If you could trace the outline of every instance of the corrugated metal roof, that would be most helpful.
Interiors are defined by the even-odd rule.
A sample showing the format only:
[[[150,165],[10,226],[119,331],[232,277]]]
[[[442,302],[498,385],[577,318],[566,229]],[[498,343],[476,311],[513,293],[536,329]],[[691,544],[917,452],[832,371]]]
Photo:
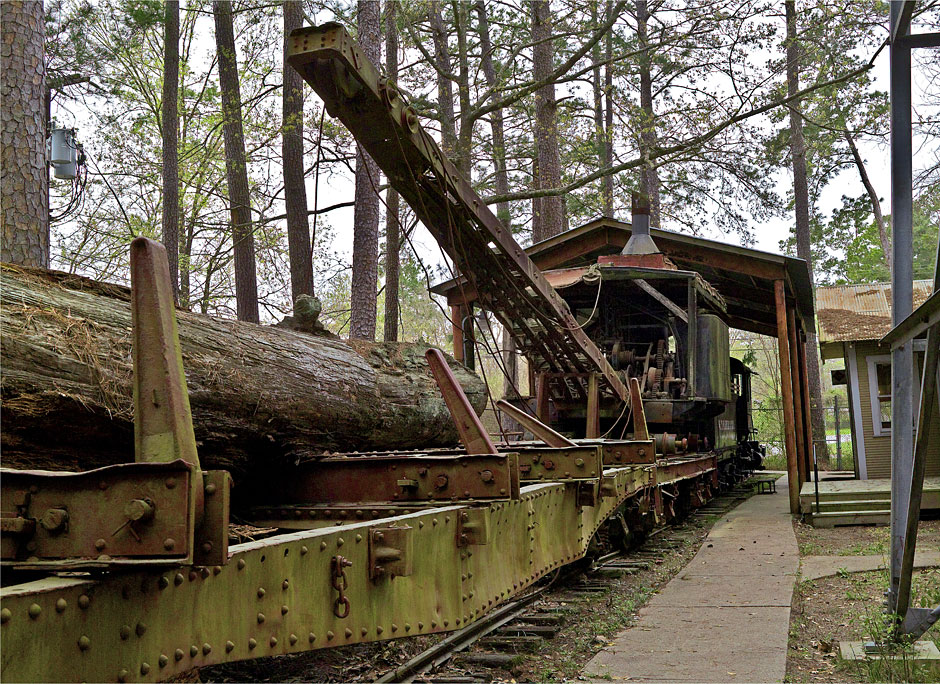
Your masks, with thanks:
[[[873,283],[871,284],[829,286],[816,288],[816,302],[819,327],[819,340],[821,344],[834,342],[879,340],[891,330],[891,283]],[[931,280],[918,280],[913,283],[913,304],[915,309],[932,294],[933,284]]]

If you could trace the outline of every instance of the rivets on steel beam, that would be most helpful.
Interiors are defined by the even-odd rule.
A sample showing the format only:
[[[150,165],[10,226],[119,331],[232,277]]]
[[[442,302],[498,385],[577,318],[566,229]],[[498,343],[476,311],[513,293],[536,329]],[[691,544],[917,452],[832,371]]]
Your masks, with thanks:
[[[219,575],[222,571],[222,567],[218,565],[214,566],[212,571],[214,575]]]
[[[174,489],[176,485],[177,484],[175,479],[171,477],[166,479],[165,484],[166,488],[169,489]]]
[[[359,543],[362,541],[362,536],[361,534],[357,534],[356,537],[356,542]]]
[[[264,614],[259,612],[256,619],[259,624],[264,623],[265,619],[265,615]]]
[[[300,550],[300,554],[302,555],[306,555],[308,552],[308,547],[304,545],[302,545]]]
[[[126,682],[128,674],[129,674],[128,670],[124,669],[122,669],[118,672],[117,679],[120,682]]]
[[[432,525],[435,526],[439,523],[438,522],[437,518],[433,518],[432,521]]]
[[[146,624],[142,622],[138,622],[135,629],[135,632],[138,637],[142,637],[144,635],[148,628]]]
[[[237,561],[236,566],[238,570],[240,570],[244,569],[246,565],[246,561],[242,558],[241,558]]]
[[[316,637],[315,633],[311,632],[308,635],[308,642],[310,643],[314,643],[316,639]]]
[[[392,632],[394,633],[398,631],[398,628],[397,624],[393,623],[392,623],[390,627]]]
[[[353,634],[352,630],[349,628],[344,629],[344,634],[347,639],[349,639]]]
[[[100,551],[103,550],[106,546],[106,541],[102,538],[100,538],[96,540],[94,545],[96,550]]]
[[[282,583],[282,590],[287,590],[289,587],[289,581],[288,579],[284,579]]]
[[[282,615],[286,615],[289,611],[289,607],[286,605],[282,605],[281,607],[281,611]]]
[[[340,536],[337,540],[336,545],[339,547],[343,546],[343,545],[345,542],[343,538],[341,537]]]
[[[362,627],[360,631],[362,637],[364,637],[367,635],[368,631],[366,627]]]
[[[252,650],[257,647],[257,642],[254,638],[250,638],[248,642],[248,646],[250,650]]]
[[[146,662],[142,662],[140,667],[140,671],[141,675],[147,675],[152,667],[147,663]]]
[[[333,632],[328,630],[326,634],[327,640],[332,640],[334,637],[335,636]]]
[[[131,629],[129,625],[122,625],[119,630],[119,635],[122,640],[126,640],[130,637]]]
[[[199,575],[195,570],[191,570],[188,574],[189,581],[192,582],[196,580],[199,576]]]
[[[321,541],[320,545],[320,549],[321,551],[326,549],[327,545],[327,542],[325,541]]]
[[[208,541],[205,541],[201,546],[202,551],[207,554],[211,552],[213,547],[212,543]]]
[[[83,634],[78,640],[78,647],[81,651],[85,651],[89,650],[91,646],[91,642],[89,637]]]
[[[174,583],[177,587],[178,586],[182,584],[184,580],[184,575],[183,577],[182,573],[177,573],[174,577]]]
[[[405,631],[410,633],[411,627],[410,623],[405,623]]]
[[[195,657],[199,654],[199,650],[198,646],[194,644],[190,646],[189,652],[191,657]]]
[[[423,528],[425,525],[425,524],[423,520],[419,520],[418,523],[419,528]]]
[[[211,653],[212,649],[211,645],[208,643],[204,643],[202,646],[202,652],[204,655],[208,655]]]
[[[380,625],[377,625],[376,628],[376,632],[379,636],[380,635],[384,632],[384,628]]]
[[[445,618],[442,622],[443,626],[446,627],[449,625],[449,621],[446,619]]]
[[[234,650],[235,646],[234,642],[230,641],[226,641],[225,645],[225,649],[227,653],[229,653],[233,650]]]
[[[265,595],[265,590],[263,587],[259,587],[256,592],[258,597],[259,598],[263,598]]]
[[[289,636],[289,642],[291,646],[295,645],[297,643],[298,639],[298,638],[295,634],[291,633]]]
[[[29,606],[28,610],[29,618],[35,619],[39,617],[41,613],[41,608],[38,603],[34,603]]]
[[[184,652],[180,649],[176,649],[174,652],[174,658],[177,662],[182,660],[184,656]]]
[[[214,495],[216,491],[216,486],[214,483],[210,483],[205,486],[205,493],[210,496]]]
[[[158,659],[158,665],[161,669],[165,667],[168,663],[169,658],[168,657],[168,656],[164,654],[160,654],[159,658]]]
[[[12,616],[12,612],[7,608],[3,608],[0,612],[0,624],[6,624],[10,620]]]

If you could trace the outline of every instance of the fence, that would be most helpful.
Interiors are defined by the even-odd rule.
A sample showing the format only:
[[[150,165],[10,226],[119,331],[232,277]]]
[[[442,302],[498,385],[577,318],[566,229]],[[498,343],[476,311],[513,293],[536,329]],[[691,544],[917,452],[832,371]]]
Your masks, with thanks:
[[[825,442],[820,442],[817,452],[820,469],[854,470],[853,446],[849,411],[845,399],[836,395],[829,399],[823,409],[825,428]],[[785,468],[785,452],[783,410],[779,400],[766,400],[762,402],[755,402],[753,409],[753,420],[758,440],[767,446],[768,466]]]

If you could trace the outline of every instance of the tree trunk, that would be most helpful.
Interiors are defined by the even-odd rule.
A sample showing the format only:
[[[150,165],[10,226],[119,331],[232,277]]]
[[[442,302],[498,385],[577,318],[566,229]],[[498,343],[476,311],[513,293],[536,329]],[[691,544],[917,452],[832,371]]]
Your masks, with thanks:
[[[613,65],[612,42],[614,29],[612,25],[605,38],[605,98],[606,102],[605,115],[605,132],[603,165],[605,169],[609,169],[613,163]],[[608,173],[602,178],[602,191],[605,216],[614,217],[613,188],[613,176]],[[605,10],[606,21],[611,21],[613,9],[611,0],[607,0]]]
[[[300,0],[283,0],[284,41],[283,46],[284,60],[282,102],[282,157],[292,301],[296,302],[300,295],[314,295],[314,285],[312,258],[312,242],[309,228],[304,174],[303,103],[303,79],[298,71],[288,66],[286,59],[290,32],[303,26],[303,8]]]
[[[240,482],[250,482],[252,475],[330,451],[420,448],[456,444],[457,433],[423,357],[427,345],[344,342],[332,336],[213,318],[178,310],[179,332],[202,467],[231,469]],[[65,274],[7,265],[0,267],[2,346],[2,445],[4,466],[25,468],[84,469],[133,460],[131,318],[129,289]],[[452,360],[451,365],[478,413],[485,406],[486,392],[481,380]]]
[[[610,167],[606,158],[607,146],[606,139],[603,88],[601,81],[602,46],[598,40],[592,49],[592,85],[594,104],[595,145],[598,164],[598,168],[605,169]],[[608,208],[608,196],[607,187],[610,176],[606,174],[601,180],[601,190],[602,212],[604,216],[612,216],[612,208]],[[591,3],[592,28],[595,30],[600,23],[597,1]]]
[[[880,198],[871,182],[864,163],[851,132],[846,130],[844,136],[848,144],[861,179],[869,197],[878,230],[880,243],[883,251],[883,260],[890,272],[892,254],[891,243],[886,228],[881,208]]]
[[[399,304],[400,241],[401,235],[399,197],[398,192],[390,186],[386,193],[385,305],[384,328],[384,342],[393,342],[398,340]],[[399,46],[396,13],[397,0],[385,0],[386,60],[387,73],[390,80],[397,85],[398,77],[398,52]]]
[[[378,227],[380,211],[380,200],[377,189],[380,183],[380,173],[377,164],[357,145],[355,184],[354,228],[352,265],[350,339],[375,340],[377,306],[376,301],[378,270]],[[359,42],[367,58],[378,67],[381,60],[380,29],[380,4],[378,0],[358,0],[358,34]]]
[[[46,145],[46,75],[44,59],[44,3],[36,0],[4,0],[0,5],[0,122],[3,131],[2,150],[2,180],[0,184],[0,236],[0,261],[45,268],[49,266],[49,227],[48,218],[49,186]]]
[[[444,27],[440,4],[440,0],[431,0],[429,12],[429,20],[435,51],[435,59],[437,63],[437,75],[438,105],[442,138],[442,151],[451,159],[455,154],[457,143],[453,94],[451,79],[444,74],[451,74],[451,64],[446,32]]]
[[[506,158],[504,123],[502,109],[496,109],[490,114],[490,118],[493,141],[493,148],[492,152],[495,170],[495,181],[497,194],[502,196],[509,195],[509,185]],[[476,4],[481,55],[481,66],[485,79],[487,88],[494,91],[493,97],[496,97],[495,89],[497,84],[497,79],[492,57],[493,50],[490,39],[488,19],[485,4],[482,0]],[[497,216],[508,229],[511,225],[511,218],[509,201],[497,202]]]
[[[807,262],[811,284],[814,288],[814,272],[811,245],[806,159],[806,146],[803,134],[799,99],[790,103],[789,116],[791,153],[793,172],[796,237],[798,256]],[[814,324],[810,324],[806,332],[807,370],[810,398],[813,441],[818,444],[825,444],[825,428],[822,399],[817,337]],[[799,91],[799,46],[797,36],[797,22],[795,0],[785,0],[787,42],[786,47],[788,96],[792,96]],[[823,448],[819,453],[828,454]]]
[[[244,321],[259,322],[256,270],[246,157],[243,132],[239,81],[231,4],[230,0],[213,0],[222,105],[224,141],[228,191],[233,235],[237,319]]]
[[[537,188],[542,189],[561,187],[561,165],[559,153],[557,130],[557,110],[554,83],[550,82],[537,90],[535,94],[535,139],[538,162]],[[533,52],[533,79],[538,82],[550,76],[553,70],[552,19],[548,0],[532,0],[531,9]],[[563,232],[565,225],[564,198],[556,195],[541,198],[539,209],[541,214],[538,235],[533,230],[533,242],[538,242]]]
[[[162,170],[163,192],[162,219],[162,241],[167,253],[170,275],[175,297],[179,302],[179,234],[180,212],[178,154],[178,123],[179,117],[178,104],[179,82],[179,37],[180,27],[179,0],[166,0],[164,15],[164,55],[162,112],[162,137],[163,149]]]
[[[640,172],[640,191],[649,199],[650,209],[650,226],[661,227],[660,214],[661,207],[660,198],[660,182],[657,168],[649,159],[650,152],[656,147],[657,139],[655,128],[655,114],[653,105],[651,68],[652,60],[649,44],[648,27],[649,13],[647,0],[636,0],[637,22],[637,35],[639,48],[644,51],[638,57],[640,80],[640,120],[639,147],[640,155],[644,162]]]

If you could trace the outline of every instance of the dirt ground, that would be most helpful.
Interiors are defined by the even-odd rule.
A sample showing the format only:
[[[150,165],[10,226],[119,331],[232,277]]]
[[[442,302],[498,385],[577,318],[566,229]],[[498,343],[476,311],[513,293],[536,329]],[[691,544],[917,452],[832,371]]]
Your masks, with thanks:
[[[794,590],[791,612],[787,682],[940,681],[940,672],[919,668],[903,657],[891,665],[863,665],[839,662],[838,643],[843,640],[877,640],[885,635],[889,627],[881,612],[888,581],[886,570],[863,573],[845,573],[812,581],[799,581]],[[817,529],[795,522],[801,555],[867,555],[887,553],[889,549],[888,527],[843,527],[831,529]],[[913,605],[934,606],[940,603],[940,568],[915,571]],[[924,521],[919,528],[918,548],[940,548],[940,521]],[[940,643],[940,633],[932,631],[925,636]]]
[[[817,528],[797,522],[795,528],[801,556],[818,555],[870,555],[887,554],[890,549],[890,531],[888,526],[849,526],[830,528]],[[926,520],[921,522],[918,530],[917,549],[940,550],[940,520]]]

